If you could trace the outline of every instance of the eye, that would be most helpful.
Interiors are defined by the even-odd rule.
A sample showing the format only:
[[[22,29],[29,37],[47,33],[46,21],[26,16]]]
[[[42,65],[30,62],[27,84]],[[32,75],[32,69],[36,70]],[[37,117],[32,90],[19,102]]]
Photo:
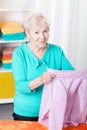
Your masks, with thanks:
[[[35,32],[35,34],[38,34],[40,32]]]
[[[47,30],[44,30],[44,32],[47,32]]]
[[[45,31],[44,29],[44,33],[48,33],[48,32],[47,28]]]

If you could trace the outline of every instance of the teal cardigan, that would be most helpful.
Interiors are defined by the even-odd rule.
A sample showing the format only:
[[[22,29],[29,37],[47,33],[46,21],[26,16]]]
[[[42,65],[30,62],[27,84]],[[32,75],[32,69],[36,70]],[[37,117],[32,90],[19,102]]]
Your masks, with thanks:
[[[48,71],[45,69],[49,68],[59,70],[74,70],[74,69],[64,54],[62,50],[59,46],[52,44],[48,44],[48,46],[46,50],[44,55],[43,56],[40,60],[36,57],[28,47],[26,43],[23,43],[23,44],[15,49],[13,53],[12,60],[12,70],[15,81],[16,92],[14,98],[14,112],[19,115],[24,116],[33,116],[31,117],[37,116],[39,115],[39,111],[40,107],[42,93],[43,87],[43,85],[42,85],[36,89],[32,91],[30,90],[29,86],[29,82],[34,79],[42,75],[44,73],[42,72]]]

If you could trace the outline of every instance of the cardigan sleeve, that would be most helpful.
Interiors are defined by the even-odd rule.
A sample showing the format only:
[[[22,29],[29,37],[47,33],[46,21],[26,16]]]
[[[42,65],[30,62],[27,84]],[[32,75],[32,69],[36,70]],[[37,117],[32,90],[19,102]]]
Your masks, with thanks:
[[[31,91],[29,87],[29,82],[31,81],[27,80],[26,73],[26,66],[24,65],[23,58],[24,60],[23,51],[22,53],[21,49],[16,48],[13,53],[12,58],[12,71],[14,78],[15,82],[15,86],[18,92],[19,90],[21,94],[22,93],[31,93],[35,91],[36,90]]]

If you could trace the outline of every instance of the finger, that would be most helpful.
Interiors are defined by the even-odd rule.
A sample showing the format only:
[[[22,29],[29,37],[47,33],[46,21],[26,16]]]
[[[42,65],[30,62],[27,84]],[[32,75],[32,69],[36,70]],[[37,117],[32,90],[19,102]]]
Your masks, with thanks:
[[[55,74],[51,73],[50,72],[51,77],[55,78],[57,76]]]

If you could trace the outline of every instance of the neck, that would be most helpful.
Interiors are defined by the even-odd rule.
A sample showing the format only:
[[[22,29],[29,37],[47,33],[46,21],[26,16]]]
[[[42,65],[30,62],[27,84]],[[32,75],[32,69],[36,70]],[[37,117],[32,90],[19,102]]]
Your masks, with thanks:
[[[39,59],[41,59],[43,56],[46,50],[47,46],[46,44],[44,47],[39,47],[29,43],[28,47],[29,47],[33,54]]]
[[[40,52],[44,52],[46,50],[47,46],[47,45],[41,47],[33,45],[34,44],[29,43],[29,47],[32,51],[40,53]]]

